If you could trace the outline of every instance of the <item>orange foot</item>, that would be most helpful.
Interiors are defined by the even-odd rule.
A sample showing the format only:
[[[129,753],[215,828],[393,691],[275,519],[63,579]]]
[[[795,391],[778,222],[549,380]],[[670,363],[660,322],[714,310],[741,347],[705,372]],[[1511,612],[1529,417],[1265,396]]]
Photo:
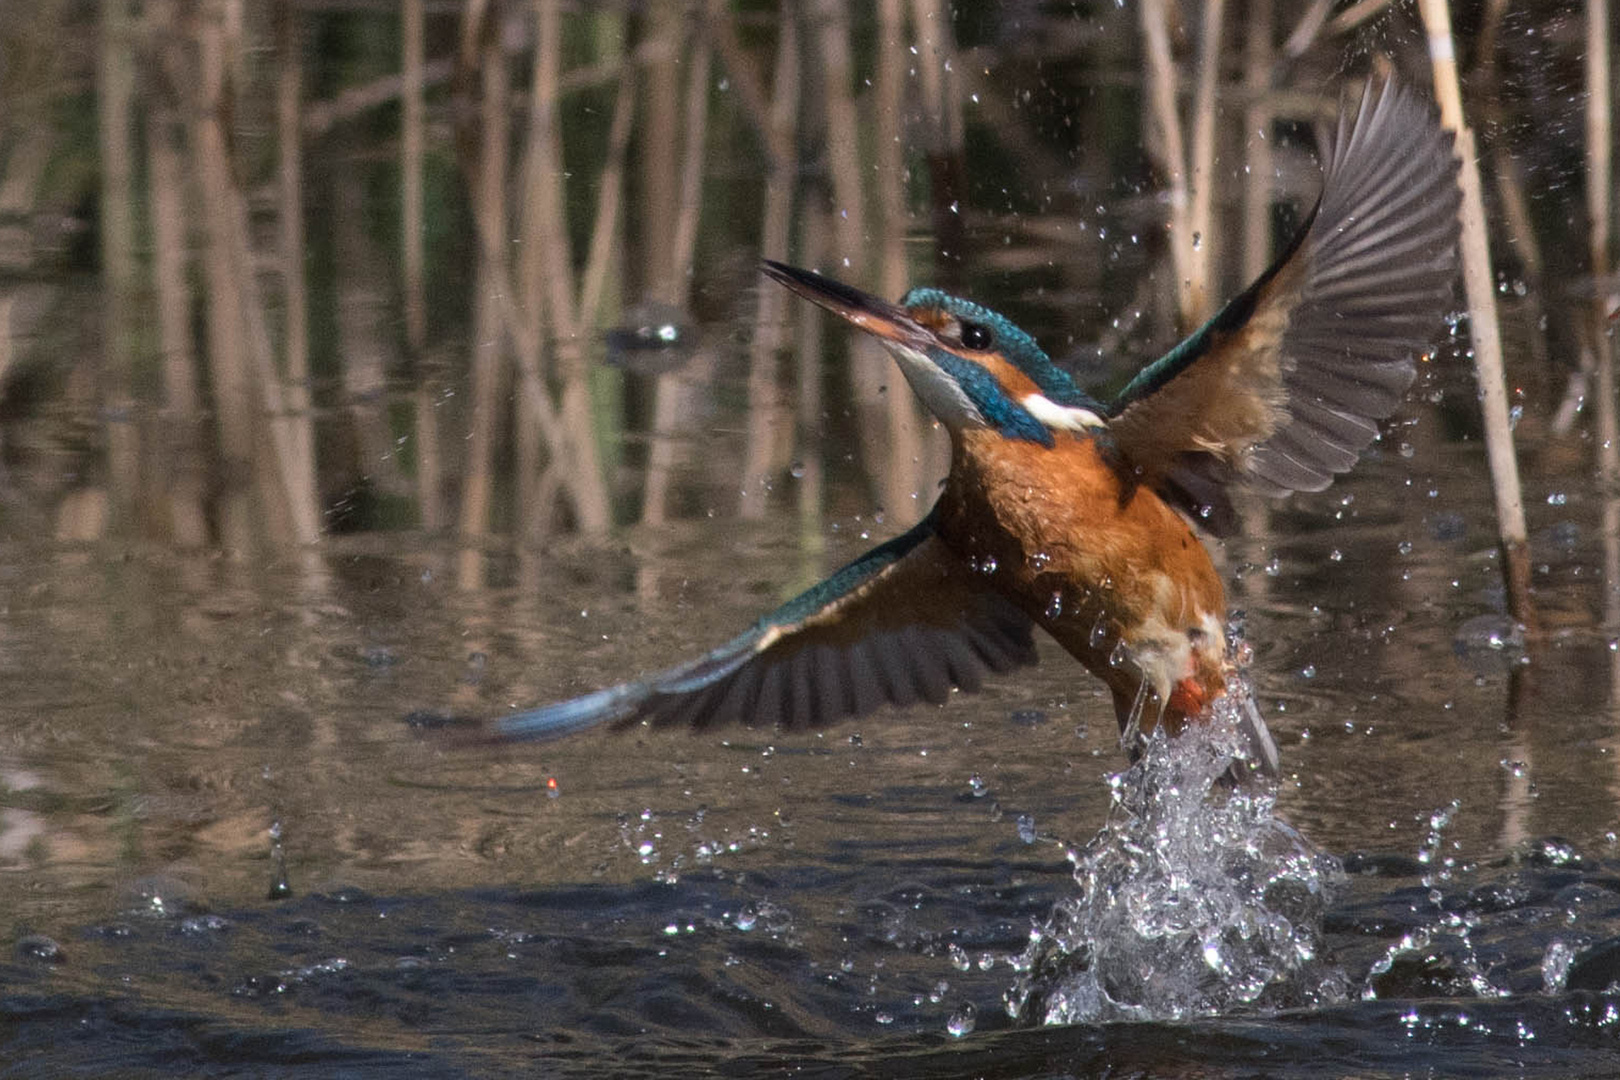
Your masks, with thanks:
[[[1198,717],[1212,700],[1195,678],[1190,676],[1178,682],[1172,690],[1168,704],[1170,709],[1187,718]]]

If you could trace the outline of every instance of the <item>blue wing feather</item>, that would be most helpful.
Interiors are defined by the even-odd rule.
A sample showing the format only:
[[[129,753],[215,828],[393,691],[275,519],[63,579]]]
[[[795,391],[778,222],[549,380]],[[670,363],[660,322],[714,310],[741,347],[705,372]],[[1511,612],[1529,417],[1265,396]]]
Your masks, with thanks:
[[[862,715],[883,703],[906,705],[920,699],[942,701],[952,686],[976,690],[985,671],[1003,671],[1034,660],[1031,620],[1017,608],[988,589],[937,540],[931,515],[912,530],[871,550],[764,617],[746,631],[699,658],[636,681],[492,720],[489,732],[500,741],[556,739],[597,725],[712,726],[727,723],[770,723],[785,728],[819,727],[846,717]]]

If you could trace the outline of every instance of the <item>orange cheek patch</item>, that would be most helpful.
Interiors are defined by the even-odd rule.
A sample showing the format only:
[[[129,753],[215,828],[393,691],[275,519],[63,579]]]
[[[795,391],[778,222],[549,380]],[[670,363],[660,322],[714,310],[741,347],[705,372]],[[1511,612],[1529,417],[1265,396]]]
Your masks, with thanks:
[[[1031,394],[1039,393],[1039,388],[1030,377],[1012,364],[993,354],[979,354],[974,359],[995,378],[1002,388],[1013,401],[1019,402]]]

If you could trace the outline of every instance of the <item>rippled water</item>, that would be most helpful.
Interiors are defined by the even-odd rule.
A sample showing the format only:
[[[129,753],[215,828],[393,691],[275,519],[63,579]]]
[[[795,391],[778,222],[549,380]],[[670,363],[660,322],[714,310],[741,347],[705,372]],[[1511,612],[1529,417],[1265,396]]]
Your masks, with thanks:
[[[1391,456],[1369,462],[1343,489],[1278,511],[1275,540],[1231,542],[1224,554],[1256,657],[1250,671],[1285,758],[1276,795],[1223,792],[1208,755],[1177,765],[1160,752],[1125,776],[1109,704],[1062,656],[965,699],[810,735],[590,735],[539,748],[468,752],[404,722],[413,708],[535,702],[675,658],[712,622],[722,634],[792,585],[800,559],[789,523],[723,527],[741,554],[719,557],[701,521],[615,547],[561,546],[533,564],[509,563],[510,587],[468,597],[447,583],[448,550],[336,540],[318,561],[264,566],[122,548],[10,544],[5,562],[3,902],[15,934],[0,993],[5,1053],[16,1076],[133,1068],[174,1075],[235,1063],[289,1073],[638,1075],[772,1073],[791,1061],[813,1075],[1410,1075],[1607,1076],[1620,1049],[1620,860],[1617,856],[1611,633],[1593,621],[1593,507],[1557,507],[1537,527],[1557,532],[1536,577],[1551,632],[1524,657],[1489,628],[1496,580],[1485,507],[1473,480],[1449,478],[1428,497],[1428,466]],[[1159,955],[1125,947],[1121,918],[1220,922],[1259,896],[1267,909]],[[1393,595],[1364,566],[1393,558],[1413,592]],[[870,525],[841,517],[828,562]],[[1050,1030],[1013,1022],[1009,999],[1032,1017],[1080,1021]],[[1229,881],[1164,879],[1191,868]],[[1256,970],[1290,968],[1261,988]],[[1441,449],[1469,468],[1473,450]]]
[[[1140,5],[955,5],[955,53],[915,24],[887,49],[871,14],[831,33],[792,5],[716,5],[735,15],[728,40],[665,5],[564,5],[560,110],[568,220],[541,225],[531,168],[528,82],[545,71],[527,6],[428,4],[424,259],[409,331],[400,212],[403,126],[385,91],[401,63],[391,4],[276,4],[306,20],[302,39],[251,6],[235,42],[209,40],[227,16],[132,34],[139,164],[127,164],[122,308],[103,297],[103,168],[88,88],[118,70],[85,49],[56,49],[121,5],[38,5],[0,26],[22,64],[0,86],[0,1073],[10,1076],[1612,1077],[1620,1073],[1620,628],[1584,384],[1582,37],[1573,6],[1507,5],[1495,54],[1467,58],[1467,104],[1479,124],[1530,527],[1538,627],[1507,615],[1463,318],[1363,462],[1325,493],[1244,502],[1244,532],[1212,546],[1242,613],[1254,696],[1283,751],[1275,787],[1223,784],[1231,744],[1156,741],[1133,767],[1119,749],[1112,704],[1093,679],[1044,642],[1042,665],[939,707],[887,712],[825,732],[587,733],[547,746],[467,749],[416,715],[497,714],[655,671],[720,641],[871,544],[901,531],[929,501],[942,440],[887,459],[885,396],[904,391],[891,368],[874,377],[813,310],[756,318],[762,253],[849,270],[853,285],[940,284],[1011,312],[1060,362],[1100,385],[1172,342],[1176,288],[1166,237],[1167,175],[1146,119]],[[504,10],[510,21],[472,35],[510,66],[512,249],[568,233],[606,306],[583,322],[590,402],[573,420],[603,457],[612,529],[583,541],[555,487],[571,464],[504,403],[481,429],[469,373],[501,335],[486,299],[509,297],[480,248],[462,15]],[[263,302],[253,333],[285,364],[283,294],[310,296],[309,411],[287,406],[315,439],[324,535],[305,548],[256,536],[277,519],[252,498],[231,510],[253,469],[176,451],[157,336],[194,330],[196,395],[203,428],[230,419],[214,392],[234,338],[203,326],[212,304]],[[1204,249],[1234,287],[1245,233],[1280,240],[1318,176],[1297,138],[1376,50],[1423,86],[1427,39],[1403,4],[1358,28],[1334,28],[1362,4],[1341,9],[1304,57],[1246,57],[1276,91],[1275,158],[1251,172],[1251,84],[1222,64],[1217,193]],[[621,72],[635,69],[628,182],[602,261],[586,255]],[[240,196],[250,252],[207,251],[198,209],[147,175],[165,163]],[[853,52],[842,113],[821,75],[766,126],[801,112],[802,130],[768,161],[764,96]],[[272,150],[274,90],[304,90],[302,191],[289,193]],[[215,102],[175,102],[206,49],[237,49],[218,141],[206,138]],[[448,512],[475,455],[457,444],[491,436],[494,483],[486,520],[460,530]],[[895,161],[868,135],[882,84],[902,86]],[[272,203],[297,202],[309,251],[287,256]],[[958,158],[924,97],[944,86],[959,105]],[[1258,229],[1240,221],[1243,188],[1273,169]],[[671,236],[694,238],[689,273],[661,282]],[[162,211],[195,211],[165,249],[155,228]],[[130,403],[106,376],[127,345]],[[864,159],[828,153],[839,123]]]

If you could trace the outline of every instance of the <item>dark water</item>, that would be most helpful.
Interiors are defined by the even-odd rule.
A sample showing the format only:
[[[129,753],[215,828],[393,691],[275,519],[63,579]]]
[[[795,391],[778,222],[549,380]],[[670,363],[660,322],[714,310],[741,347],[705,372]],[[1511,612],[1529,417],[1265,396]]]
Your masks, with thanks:
[[[1252,673],[1286,757],[1276,814],[1344,863],[1321,920],[1322,957],[1341,976],[1340,999],[1309,1007],[1235,1008],[1221,1017],[1028,1029],[1003,1009],[1031,929],[1078,891],[1064,851],[1085,844],[1108,813],[1107,776],[1121,767],[1108,705],[1060,656],[984,695],[809,736],[602,736],[500,752],[455,750],[403,720],[412,707],[536,701],[671,658],[743,621],[794,578],[795,542],[779,526],[691,525],[607,546],[561,545],[531,570],[538,584],[466,596],[447,584],[450,553],[418,540],[389,551],[337,540],[314,561],[267,566],[117,547],[8,546],[6,618],[6,872],[0,880],[15,939],[3,976],[4,1051],[14,1075],[224,1071],[356,1074],[772,1074],[791,1064],[811,1075],[1611,1075],[1620,1049],[1620,866],[1616,838],[1612,636],[1592,622],[1596,530],[1583,503],[1536,511],[1547,554],[1536,579],[1553,630],[1529,660],[1491,644],[1497,581],[1471,443],[1437,447],[1450,475],[1422,457],[1381,456],[1330,495],[1297,500],[1264,550],[1239,540],[1224,549],[1256,654]],[[865,522],[842,519],[830,547],[855,546]],[[1381,559],[1402,567],[1396,592],[1367,568]],[[265,899],[284,871],[290,896]]]
[[[1081,376],[1106,384],[1175,339],[1162,176],[1145,133],[1137,6],[963,5],[954,14],[961,177],[933,149],[920,87],[937,51],[907,48],[899,174],[861,137],[867,203],[899,199],[900,217],[848,239],[830,182],[825,87],[807,77],[792,162],[765,162],[740,79],[713,67],[697,256],[679,305],[664,304],[649,264],[677,228],[654,204],[668,81],[636,99],[630,194],[603,310],[583,332],[613,527],[583,539],[567,507],[525,536],[511,370],[501,385],[493,508],[479,527],[418,528],[423,429],[444,444],[444,509],[471,481],[470,359],[496,336],[472,309],[498,289],[480,278],[459,101],[441,76],[428,98],[427,346],[400,347],[394,106],[308,134],[304,167],[322,539],[304,547],[275,539],[273,513],[247,498],[248,543],[230,543],[228,495],[263,480],[209,461],[204,543],[165,534],[156,502],[120,521],[115,449],[128,420],[142,426],[145,470],[169,481],[149,293],[138,292],[134,403],[102,400],[104,305],[90,56],[0,82],[33,127],[0,117],[0,159],[14,177],[27,129],[56,133],[39,206],[0,209],[0,886],[0,1075],[357,1076],[1615,1077],[1620,1071],[1620,639],[1611,497],[1595,480],[1591,393],[1566,431],[1553,421],[1581,357],[1592,282],[1580,257],[1581,33],[1572,7],[1519,4],[1498,28],[1503,92],[1469,56],[1466,89],[1494,164],[1489,192],[1540,625],[1528,633],[1507,617],[1464,318],[1459,316],[1379,444],[1327,493],[1243,504],[1244,532],[1213,546],[1254,658],[1248,675],[1283,752],[1283,781],[1251,806],[1197,787],[1164,795],[1174,814],[1129,816],[1129,795],[1186,773],[1124,771],[1108,698],[1062,654],[941,707],[887,712],[822,733],[587,734],[548,746],[473,750],[407,718],[424,710],[487,714],[579,693],[690,657],[917,517],[939,476],[941,436],[924,431],[911,459],[886,460],[880,400],[905,388],[890,369],[875,387],[851,377],[842,335],[798,307],[782,312],[778,408],[760,434],[755,265],[763,254],[819,264],[877,289],[876,248],[891,243],[911,283],[939,283],[1009,310]],[[565,12],[565,134],[576,262],[591,220],[616,62],[654,67],[663,32],[684,76],[699,41],[651,6]],[[1278,237],[1315,181],[1304,132],[1375,53],[1424,86],[1423,33],[1400,6],[1274,67]],[[342,3],[303,6],[306,97],[327,99],[395,70],[394,13]],[[268,280],[271,90],[288,54],[250,11],[232,151]],[[1084,932],[1082,900],[1133,896],[1132,859],[1166,876],[1138,923],[1252,886],[1250,906],[1158,944]],[[1247,151],[1235,46],[1223,84],[1214,244],[1232,290]],[[1235,959],[1263,936],[1256,913],[1285,916],[1299,946],[1285,977],[1250,987]],[[745,8],[730,45],[759,71],[777,71],[778,13]],[[868,12],[847,28],[862,126],[885,53]],[[1151,990],[1155,1007],[1053,1007],[1076,977],[1106,969],[1105,990]],[[797,177],[789,249],[762,237],[763,181]],[[93,28],[88,8],[40,6],[34,45]],[[1506,224],[1506,165],[1527,187],[1535,258]],[[527,14],[508,12],[497,40],[516,72],[531,59]],[[149,67],[139,67],[143,132],[173,117]],[[455,53],[460,14],[431,7],[429,57]],[[189,247],[197,345],[214,266]],[[207,425],[226,419],[206,395],[221,376],[198,354]],[[674,353],[643,346],[666,317],[682,340]],[[800,26],[809,68],[832,39]],[[514,151],[510,217],[527,189]],[[348,375],[379,356],[375,386]],[[1188,22],[1175,57],[1194,62]]]

